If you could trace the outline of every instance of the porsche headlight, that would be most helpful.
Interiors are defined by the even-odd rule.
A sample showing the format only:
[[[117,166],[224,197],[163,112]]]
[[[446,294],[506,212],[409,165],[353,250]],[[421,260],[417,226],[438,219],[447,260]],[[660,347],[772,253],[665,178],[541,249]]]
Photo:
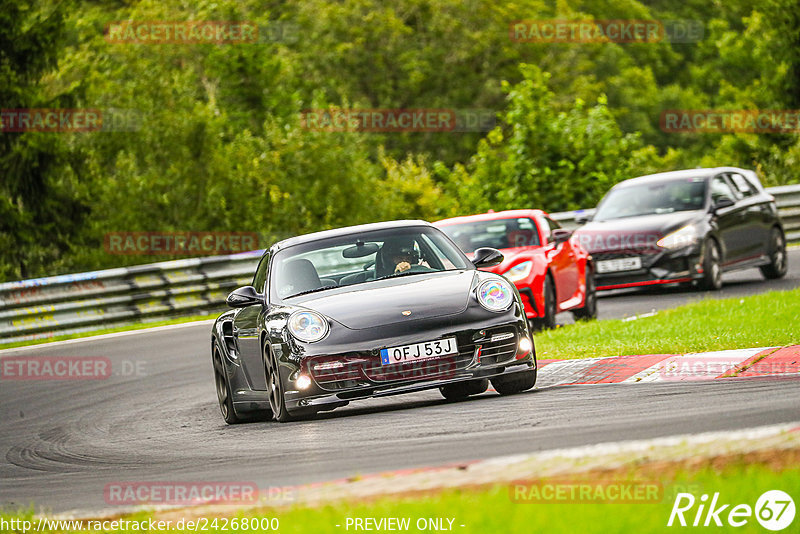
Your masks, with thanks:
[[[698,230],[695,224],[691,224],[680,228],[680,229],[665,236],[658,241],[657,240],[657,245],[663,248],[672,249],[682,248],[697,243],[700,237]]]
[[[297,311],[290,316],[288,322],[288,327],[291,334],[300,341],[311,343],[322,340],[328,333],[329,327],[327,320],[319,313],[311,311]]]
[[[514,282],[522,280],[528,277],[532,269],[532,261],[525,261],[513,267],[504,273],[503,276],[510,281]]]
[[[490,311],[496,312],[505,311],[510,307],[514,300],[514,291],[507,281],[496,279],[484,281],[477,287],[477,298],[482,307]]]

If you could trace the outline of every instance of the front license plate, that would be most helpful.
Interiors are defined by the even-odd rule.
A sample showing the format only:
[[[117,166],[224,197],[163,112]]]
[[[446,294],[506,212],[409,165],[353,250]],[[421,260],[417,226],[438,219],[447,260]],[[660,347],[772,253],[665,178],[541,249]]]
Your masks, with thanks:
[[[407,362],[438,358],[458,353],[457,345],[455,336],[439,340],[383,349],[381,351],[381,361],[382,365],[389,365]]]
[[[629,258],[624,258],[600,261],[597,262],[597,273],[605,273],[623,271],[636,270],[641,268],[641,257],[631,257]]]

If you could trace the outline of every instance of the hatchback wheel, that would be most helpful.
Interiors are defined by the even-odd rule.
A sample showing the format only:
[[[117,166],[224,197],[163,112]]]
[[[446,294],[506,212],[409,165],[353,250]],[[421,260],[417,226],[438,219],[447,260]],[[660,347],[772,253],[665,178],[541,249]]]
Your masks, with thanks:
[[[716,241],[712,239],[707,239],[704,248],[703,277],[700,281],[700,285],[701,289],[710,290],[717,290],[721,288],[722,284],[722,262],[720,248]]]
[[[783,233],[778,227],[773,227],[771,231],[768,252],[770,260],[769,264],[760,267],[761,274],[767,279],[775,279],[782,278],[787,273],[787,264],[786,241]]]

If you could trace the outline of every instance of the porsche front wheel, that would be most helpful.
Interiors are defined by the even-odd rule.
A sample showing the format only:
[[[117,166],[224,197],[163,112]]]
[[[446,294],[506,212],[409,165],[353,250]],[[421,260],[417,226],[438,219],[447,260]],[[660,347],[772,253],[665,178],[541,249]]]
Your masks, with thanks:
[[[287,422],[293,419],[286,408],[284,396],[284,391],[280,375],[280,370],[276,360],[265,341],[262,348],[262,352],[264,360],[267,389],[270,407],[275,420],[279,422]]]
[[[233,406],[231,388],[222,361],[219,349],[215,347],[213,351],[213,356],[212,361],[213,365],[216,390],[221,413],[226,423],[231,424],[237,424],[245,421],[237,415]]]
[[[489,387],[489,379],[479,379],[446,385],[439,388],[443,397],[448,400],[461,400],[473,395],[484,393]]]
[[[516,394],[533,388],[537,379],[537,369],[532,369],[527,371],[516,373],[506,376],[495,377],[491,381],[493,386],[498,393],[502,395]]]

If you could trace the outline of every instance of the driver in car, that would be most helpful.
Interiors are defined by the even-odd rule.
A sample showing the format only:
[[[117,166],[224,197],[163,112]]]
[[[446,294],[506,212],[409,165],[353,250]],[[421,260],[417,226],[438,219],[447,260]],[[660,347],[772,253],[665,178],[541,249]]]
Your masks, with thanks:
[[[418,264],[419,260],[417,252],[415,248],[413,239],[404,239],[402,240],[388,241],[384,244],[383,251],[384,257],[390,260],[394,266],[394,273],[399,273],[407,271],[414,265]]]

